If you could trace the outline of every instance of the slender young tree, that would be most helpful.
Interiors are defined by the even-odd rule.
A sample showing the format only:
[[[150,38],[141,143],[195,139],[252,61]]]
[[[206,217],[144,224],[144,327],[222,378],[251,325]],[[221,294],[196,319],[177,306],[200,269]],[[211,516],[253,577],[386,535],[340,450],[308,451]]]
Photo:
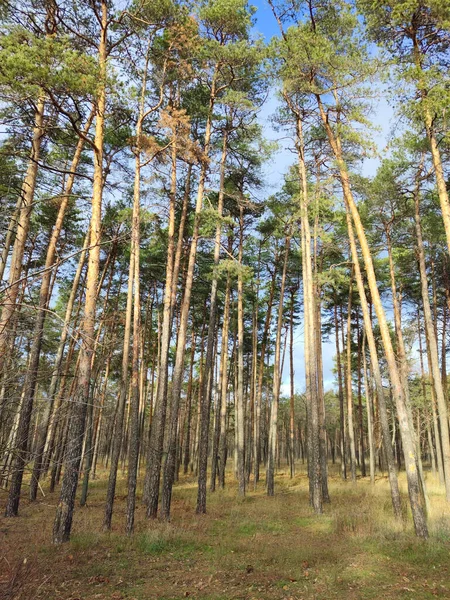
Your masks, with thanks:
[[[274,495],[275,454],[277,446],[278,422],[278,411],[280,388],[281,370],[280,366],[281,350],[281,337],[284,320],[284,316],[283,312],[285,288],[291,235],[290,233],[286,236],[285,243],[285,248],[282,275],[281,274],[280,296],[278,310],[275,347],[274,368],[273,383],[272,402],[270,414],[269,439],[266,479],[267,493],[270,497]]]

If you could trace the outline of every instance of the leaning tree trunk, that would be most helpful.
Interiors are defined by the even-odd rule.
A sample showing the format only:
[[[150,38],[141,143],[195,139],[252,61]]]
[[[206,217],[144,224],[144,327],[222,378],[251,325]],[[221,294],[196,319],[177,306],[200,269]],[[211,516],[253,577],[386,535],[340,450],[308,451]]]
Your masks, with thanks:
[[[439,147],[434,128],[434,119],[429,107],[428,100],[428,90],[422,84],[418,89],[422,104],[423,118],[431,152],[442,216],[446,238],[448,251],[450,255],[450,205],[445,176]],[[413,46],[413,53],[415,65],[419,72],[423,72],[423,56],[416,35],[412,36]]]
[[[48,396],[49,396],[49,413],[46,425],[42,432],[42,438],[41,443],[43,444],[42,457],[42,465],[39,465],[39,452],[36,461],[33,471],[31,484],[37,488],[38,482],[42,474],[46,473],[49,465],[51,452],[53,451],[54,445],[57,414],[61,403],[61,398],[57,392],[67,339],[69,335],[69,329],[75,302],[78,292],[90,238],[90,232],[88,228],[80,255],[67,304],[62,330],[51,378]],[[78,318],[82,303],[83,294],[80,295],[77,305],[75,320]]]
[[[106,102],[107,27],[108,23],[106,0],[101,0],[101,33],[99,48],[100,88],[97,103],[96,124],[94,146],[94,177],[90,231],[90,245],[86,286],[86,293],[82,331],[81,355],[77,389],[73,402],[65,458],[65,471],[53,529],[53,543],[58,544],[68,541],[70,536],[84,435],[87,405],[89,398],[96,311],[97,286],[99,271],[101,232],[101,217],[103,182],[103,153],[104,125]]]
[[[415,221],[417,248],[421,285],[421,291],[423,306],[424,318],[431,365],[432,384],[434,389],[437,401],[441,439],[444,476],[447,503],[450,501],[450,448],[449,429],[447,403],[444,393],[439,365],[438,350],[437,342],[433,322],[429,297],[428,283],[420,215],[420,206],[418,184],[417,184],[414,195],[415,205]]]
[[[365,232],[351,188],[349,176],[342,152],[340,140],[334,133],[322,104],[320,96],[316,96],[321,117],[332,149],[338,164],[339,172],[345,200],[348,205],[360,244],[373,303],[377,316],[389,371],[400,428],[405,462],[410,502],[416,534],[420,537],[428,538],[428,531],[421,493],[421,488],[418,471],[416,452],[413,433],[409,421],[404,392],[395,356],[386,316],[378,288],[371,253]]]
[[[6,511],[7,516],[17,515],[23,474],[27,459],[27,448],[30,423],[38,378],[39,363],[46,315],[51,293],[52,269],[55,261],[57,245],[62,228],[74,181],[76,170],[78,166],[85,140],[80,136],[75,152],[57,216],[51,235],[46,255],[45,268],[41,284],[38,305],[38,311],[35,323],[29,363],[24,385],[24,397],[21,410],[15,449],[15,457],[8,504]],[[35,458],[35,466],[39,465],[42,452],[42,440],[38,439],[37,452]],[[30,500],[36,500],[37,483],[32,480],[30,490]],[[88,133],[94,115],[93,110],[85,127],[84,134]]]
[[[22,195],[19,195],[16,204],[15,209],[11,217],[5,237],[3,249],[0,258],[0,284],[2,283],[5,270],[9,254],[10,249],[12,244],[14,235],[16,231],[19,217],[22,205]]]
[[[34,116],[34,125],[30,158],[20,195],[21,197],[16,236],[14,244],[9,273],[8,283],[2,299],[2,308],[0,318],[0,374],[4,374],[5,364],[9,339],[9,330],[16,308],[17,299],[21,285],[20,277],[22,270],[22,264],[29,227],[34,198],[42,140],[44,135],[44,99],[42,95],[38,99]]]
[[[390,436],[390,430],[386,404],[382,382],[382,377],[377,352],[371,317],[362,276],[351,217],[350,210],[346,203],[346,213],[348,234],[350,243],[352,259],[361,307],[363,316],[364,328],[368,344],[373,378],[374,378],[379,411],[379,416],[381,425],[383,440],[383,447],[389,478],[393,508],[395,516],[400,519],[402,515],[401,500],[398,483],[398,479]]]

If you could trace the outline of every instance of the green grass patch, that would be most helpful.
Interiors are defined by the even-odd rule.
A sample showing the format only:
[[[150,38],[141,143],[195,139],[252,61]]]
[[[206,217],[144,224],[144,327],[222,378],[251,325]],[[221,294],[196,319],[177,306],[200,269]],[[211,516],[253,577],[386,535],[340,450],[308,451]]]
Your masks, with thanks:
[[[137,550],[142,554],[147,555],[157,555],[170,554],[178,558],[183,558],[203,551],[208,550],[208,546],[200,544],[189,537],[186,534],[162,530],[157,530],[149,532],[143,533],[137,536],[136,541]]]
[[[297,527],[310,531],[318,533],[329,533],[333,531],[333,524],[334,526],[333,518],[327,515],[316,515],[318,516],[304,517],[297,517],[293,519],[292,523]]]

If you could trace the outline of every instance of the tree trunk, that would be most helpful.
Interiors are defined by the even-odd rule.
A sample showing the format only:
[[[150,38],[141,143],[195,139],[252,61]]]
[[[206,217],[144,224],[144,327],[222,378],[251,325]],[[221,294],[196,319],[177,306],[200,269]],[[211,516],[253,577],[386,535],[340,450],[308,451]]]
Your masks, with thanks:
[[[195,356],[195,348],[196,340],[194,327],[192,330],[190,363],[188,386],[186,397],[186,431],[184,452],[183,469],[184,474],[188,473],[190,458],[190,448],[192,424],[192,399],[193,377],[193,372]]]
[[[293,338],[294,334],[294,290],[291,293],[290,320],[289,326],[290,328],[289,355],[290,363],[290,411],[289,428],[290,450],[290,478],[292,479],[295,474],[295,407],[294,402],[295,398],[294,367]]]
[[[414,195],[415,205],[415,220],[417,247],[421,285],[421,291],[423,306],[425,327],[427,335],[427,341],[429,352],[432,382],[436,397],[438,409],[442,449],[443,467],[447,502],[450,502],[450,445],[447,403],[445,398],[439,366],[438,349],[437,343],[430,305],[426,267],[420,215],[419,182],[417,182]]]
[[[38,377],[39,363],[45,320],[51,292],[52,269],[54,265],[58,241],[73,186],[75,174],[80,158],[84,143],[84,139],[80,137],[71,165],[70,173],[67,180],[54,227],[51,234],[46,256],[45,269],[40,288],[37,314],[35,324],[28,368],[24,385],[24,399],[22,405],[16,442],[14,468],[11,484],[7,510],[7,516],[17,515],[18,511],[23,473],[26,464],[27,456],[26,448]],[[35,465],[40,462],[42,436],[40,436],[35,461]],[[36,500],[37,482],[30,487],[30,500]],[[85,134],[89,129],[93,116],[93,111],[85,128]]]
[[[226,428],[227,406],[228,376],[228,347],[229,333],[231,284],[229,275],[227,279],[223,319],[222,336],[222,343],[220,395],[220,426],[219,451],[219,462],[218,475],[219,485],[223,490],[225,486],[225,472],[227,449],[227,426]],[[231,248],[231,242],[228,247]]]
[[[44,134],[44,99],[41,94],[37,102],[34,117],[34,123],[30,158],[20,195],[20,210],[18,218],[17,229],[10,266],[8,284],[2,299],[2,307],[0,319],[0,373],[4,374],[4,369],[10,332],[9,328],[16,309],[16,303],[20,288],[20,277],[22,269],[22,264],[32,211],[42,141]]]
[[[275,452],[277,446],[278,430],[277,432],[278,411],[281,376],[282,374],[280,366],[281,340],[283,321],[283,314],[284,296],[290,244],[291,235],[287,234],[285,241],[285,248],[283,268],[281,282],[277,324],[274,361],[272,402],[270,415],[269,442],[266,479],[267,493],[270,497],[274,495]]]
[[[339,324],[337,310],[337,297],[335,297],[334,313],[335,336],[337,369],[338,379],[338,392],[340,413],[339,425],[340,423],[340,443],[341,465],[341,476],[344,481],[347,477],[346,466],[346,455],[345,438],[346,434],[345,427],[344,392],[343,389],[342,376],[341,355],[339,341]]]
[[[221,222],[223,211],[225,176],[225,167],[228,147],[228,123],[223,135],[222,150],[220,165],[220,177],[218,203],[218,222],[216,227],[214,255],[213,277],[210,298],[210,307],[206,355],[201,393],[201,416],[199,450],[199,465],[197,502],[196,511],[198,515],[206,513],[207,478],[208,444],[212,389],[213,385],[214,371],[213,357],[216,332],[217,299],[218,281],[217,269],[219,262],[222,231],[222,226]]]
[[[367,363],[365,346],[366,342],[366,332],[364,328],[363,332],[362,347],[363,377],[364,379],[364,389],[366,401],[366,407],[368,426],[369,463],[369,469],[371,485],[375,485],[375,450],[373,428],[373,411],[371,395],[368,384],[367,369]]]
[[[390,435],[389,423],[383,387],[381,374],[370,312],[368,304],[361,271],[349,206],[346,203],[346,210],[347,226],[355,275],[363,316],[365,334],[368,342],[372,372],[375,382],[376,393],[378,402],[379,414],[383,439],[383,446],[390,484],[392,504],[395,516],[400,519],[402,515],[400,492],[399,490],[398,481]]]
[[[238,328],[237,347],[237,378],[236,401],[236,459],[239,495],[244,496],[246,491],[245,470],[245,433],[244,410],[244,383],[243,379],[244,373],[243,355],[244,333],[243,285],[242,265],[243,253],[243,235],[244,223],[242,198],[239,208],[239,249],[238,260],[239,264],[238,279],[238,297],[237,324]]]
[[[336,137],[329,123],[319,95],[317,100],[321,116],[330,144],[337,161],[345,200],[349,208],[360,244],[368,280],[370,292],[377,316],[391,381],[396,408],[400,426],[405,461],[409,495],[416,534],[420,537],[428,538],[428,530],[421,495],[421,491],[413,433],[410,426],[405,399],[405,395],[396,361],[384,308],[382,304],[378,288],[371,254],[362,222],[351,190],[348,171],[343,157],[339,138]]]
[[[202,162],[198,186],[193,228],[183,299],[180,314],[180,321],[177,338],[175,363],[172,380],[172,387],[171,420],[169,428],[167,457],[164,469],[163,492],[163,504],[161,510],[161,517],[169,519],[170,513],[172,490],[175,474],[177,442],[178,417],[184,368],[184,363],[187,331],[195,264],[199,234],[200,216],[202,210],[204,190],[208,168],[207,159]],[[157,461],[155,457],[151,471],[150,499],[147,510],[147,517],[156,517],[159,497],[159,485],[161,470],[160,454]],[[209,156],[212,127],[212,119],[216,93],[215,89],[218,70],[217,64],[213,76],[209,102],[204,143],[204,153],[205,157]],[[161,436],[161,451],[164,433],[163,429]]]
[[[172,331],[173,311],[173,287],[178,284],[174,279],[174,269],[179,270],[179,265],[175,266],[175,248],[174,244],[175,228],[176,177],[177,169],[176,159],[177,151],[177,145],[174,138],[172,149],[170,205],[169,211],[167,259],[162,322],[160,350],[156,399],[148,447],[144,488],[144,502],[147,506],[147,517],[156,518],[158,507],[160,478],[167,410],[167,397],[169,354]]]
[[[73,402],[65,459],[65,472],[53,529],[53,543],[58,544],[68,541],[70,537],[81,455],[85,426],[87,404],[89,397],[96,311],[97,286],[99,270],[101,231],[101,216],[103,181],[103,146],[106,99],[106,81],[107,29],[108,21],[106,0],[101,0],[101,35],[99,49],[100,85],[97,107],[94,152],[94,178],[90,232],[90,249],[89,253],[84,316],[82,327],[82,336],[81,355],[77,389]]]
[[[66,342],[69,334],[69,327],[85,261],[90,237],[90,231],[88,229],[80,256],[76,272],[73,281],[66,309],[62,330],[52,374],[49,391],[49,404],[50,402],[48,421],[46,425],[47,432],[43,428],[42,441],[44,445],[42,460],[42,469],[39,464],[39,454],[34,465],[31,486],[37,485],[41,474],[47,472],[50,458],[49,454],[52,450],[54,446],[55,426],[55,421],[60,404],[61,397],[56,395],[60,376]],[[81,309],[83,295],[81,292],[78,304],[75,321]]]
[[[357,360],[358,364],[357,369],[358,382],[357,386],[358,406],[359,433],[360,455],[360,465],[362,477],[366,477],[365,452],[364,441],[364,431],[363,410],[362,406],[361,373],[361,362],[362,358],[361,351],[361,343],[362,333],[359,328],[359,310],[357,313],[357,333],[358,341]]]
[[[300,205],[301,213],[303,277],[305,345],[305,370],[308,428],[308,463],[310,498],[311,505],[316,513],[322,513],[323,508],[321,463],[320,462],[320,429],[319,400],[317,386],[317,363],[315,337],[315,305],[311,253],[311,238],[308,211],[308,185],[305,160],[302,124],[299,114],[296,114],[296,140],[301,188],[301,196]]]
[[[347,333],[346,346],[346,356],[347,360],[346,365],[346,385],[347,407],[348,429],[348,435],[350,447],[350,461],[352,482],[356,482],[356,457],[354,431],[353,414],[353,401],[352,378],[351,345],[352,340],[351,335],[351,321],[352,299],[352,293],[354,270],[354,266],[352,266],[350,278],[349,294],[348,299]]]

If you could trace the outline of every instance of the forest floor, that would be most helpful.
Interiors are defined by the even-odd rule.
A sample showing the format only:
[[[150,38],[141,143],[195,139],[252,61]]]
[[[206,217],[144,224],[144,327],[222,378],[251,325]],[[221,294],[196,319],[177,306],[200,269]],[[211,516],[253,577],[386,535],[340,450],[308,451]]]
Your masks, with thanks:
[[[372,490],[368,479],[359,479],[356,485],[341,481],[337,473],[330,477],[330,502],[321,516],[314,515],[308,505],[308,484],[304,469],[292,479],[281,469],[276,478],[276,496],[265,496],[263,481],[255,493],[252,484],[245,498],[238,498],[236,486],[230,476],[228,489],[208,495],[208,515],[195,515],[196,482],[193,477],[183,477],[174,490],[172,523],[146,521],[144,507],[138,503],[135,534],[129,539],[124,533],[125,480],[119,481],[112,533],[102,533],[101,528],[107,479],[106,473],[92,483],[87,507],[76,509],[71,542],[60,547],[52,546],[51,535],[57,495],[47,495],[32,505],[23,497],[19,517],[14,519],[0,518],[0,599],[5,600],[176,600],[184,598],[203,600],[246,600],[419,599],[450,598],[450,510],[446,507],[442,491],[428,474],[430,502],[430,540],[417,540],[413,534],[410,515],[403,526],[393,520],[387,479],[380,477]]]

